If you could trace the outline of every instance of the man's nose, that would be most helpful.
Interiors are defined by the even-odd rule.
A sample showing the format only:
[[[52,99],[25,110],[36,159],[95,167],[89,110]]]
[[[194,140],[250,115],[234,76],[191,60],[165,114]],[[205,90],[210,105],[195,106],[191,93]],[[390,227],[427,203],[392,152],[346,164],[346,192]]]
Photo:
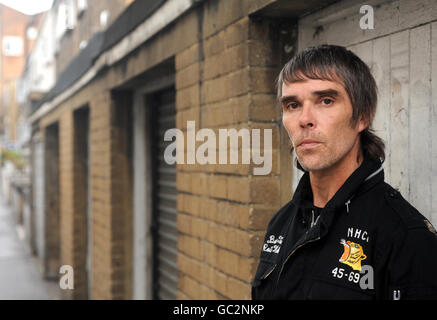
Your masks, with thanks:
[[[302,128],[311,128],[315,126],[315,120],[313,110],[314,112],[313,107],[310,103],[307,103],[303,105],[299,119],[299,123]]]

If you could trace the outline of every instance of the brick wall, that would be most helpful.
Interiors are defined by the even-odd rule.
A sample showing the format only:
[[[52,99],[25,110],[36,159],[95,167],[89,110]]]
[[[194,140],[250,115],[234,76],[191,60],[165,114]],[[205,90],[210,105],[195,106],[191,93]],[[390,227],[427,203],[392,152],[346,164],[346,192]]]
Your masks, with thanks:
[[[92,212],[92,260],[92,299],[130,299],[132,294],[132,280],[131,276],[132,260],[132,189],[131,128],[131,112],[129,98],[130,96],[123,93],[112,95],[108,92],[98,95],[91,101],[90,110],[90,161]]]
[[[60,141],[59,148],[59,152],[60,200],[59,206],[60,208],[60,223],[61,245],[61,264],[69,265],[75,268],[76,264],[74,257],[75,242],[74,235],[74,214],[75,210],[74,203],[74,147],[74,131],[73,112],[65,112],[59,120],[59,137]],[[63,299],[70,299],[75,297],[76,291],[62,291]],[[76,281],[77,274],[74,275]]]
[[[25,52],[26,48],[25,44],[26,40],[26,28],[30,17],[6,6],[0,5],[0,21],[1,27],[0,29],[2,37],[9,36],[21,37],[23,41],[23,53],[19,56],[3,56],[3,46],[1,54],[2,58],[1,63],[2,61],[1,76],[1,82],[17,78],[21,75],[26,59],[27,52]]]
[[[22,71],[25,64],[27,55],[25,41],[26,43],[26,27],[30,17],[4,5],[0,5],[0,37],[2,41],[1,45],[0,60],[0,133],[3,133],[5,124],[3,118],[9,118],[8,111],[9,108],[17,108],[17,106],[10,106],[3,101],[5,92],[12,83],[21,76]],[[22,38],[23,42],[23,53],[19,56],[9,56],[3,55],[3,36],[13,36]],[[12,131],[13,138],[15,139],[15,131],[16,119],[8,119],[8,123],[14,127]],[[11,104],[14,99],[10,96],[9,99]],[[16,92],[12,92],[9,94],[13,94]]]
[[[91,180],[92,213],[93,217],[93,243],[92,247],[93,253],[92,284],[92,299],[112,299],[112,262],[111,258],[112,246],[112,234],[111,197],[112,193],[111,186],[111,119],[112,115],[111,98],[109,93],[105,92],[95,96],[91,101],[90,106],[90,158],[91,164],[90,168]]]
[[[59,122],[60,133],[59,154],[60,199],[59,203],[60,217],[60,226],[61,242],[60,251],[61,256],[59,265],[69,265],[73,267],[74,273],[74,290],[62,290],[62,299],[85,299],[88,297],[87,292],[87,281],[88,281],[86,268],[87,238],[87,186],[86,165],[87,157],[86,144],[88,108],[84,107],[77,111],[72,110],[63,114]]]
[[[132,191],[130,190],[132,175],[131,167],[130,130],[131,114],[128,107],[124,108],[129,103],[127,94],[112,94],[100,87],[89,90],[97,90],[98,94],[86,94],[85,98],[89,103],[85,108],[82,102],[69,102],[55,113],[43,119],[42,128],[55,119],[59,119],[60,137],[60,160],[60,199],[59,203],[61,220],[61,265],[71,265],[74,270],[74,290],[62,290],[62,297],[66,299],[130,299],[132,289],[131,268],[132,260],[131,245],[132,223]],[[86,157],[84,147],[86,141],[85,132],[86,119],[89,119],[89,154],[88,173],[91,177],[89,186],[84,162]],[[88,188],[90,189],[91,205],[91,238],[87,238]],[[88,242],[91,241],[91,273],[88,274],[86,265]],[[88,295],[88,277],[91,277],[91,295]],[[75,109],[70,107],[70,103],[81,107]]]
[[[75,291],[64,293],[71,298],[85,297],[87,277],[85,267],[86,227],[84,209],[83,177],[80,166],[76,162],[84,156],[74,144],[80,139],[75,130],[74,110],[88,104],[90,124],[90,185],[92,213],[92,263],[91,281],[92,299],[132,299],[132,203],[132,99],[132,92],[115,90],[120,87],[127,88],[153,67],[173,57],[175,62],[176,114],[176,126],[185,132],[188,119],[196,121],[196,129],[210,128],[217,132],[222,128],[272,129],[272,172],[266,176],[253,176],[253,165],[177,164],[178,252],[179,282],[178,299],[250,299],[250,286],[258,261],[260,248],[268,221],[281,205],[290,198],[291,171],[287,148],[288,138],[278,124],[280,112],[275,100],[274,80],[282,63],[280,21],[248,17],[248,2],[210,0],[199,5],[120,62],[104,71],[94,80],[41,120],[41,128],[55,121],[59,121],[60,145],[61,264],[71,264],[75,271]]]
[[[178,128],[186,130],[186,120],[196,120],[196,129],[212,127],[218,136],[218,128],[272,129],[272,172],[266,176],[253,176],[253,165],[236,164],[178,165],[177,180],[178,196],[179,264],[179,299],[250,299],[250,286],[257,264],[266,226],[271,217],[283,203],[291,198],[290,157],[281,157],[288,140],[277,124],[280,117],[280,110],[275,101],[274,81],[284,57],[281,53],[279,23],[266,19],[251,19],[243,14],[242,2],[226,2],[208,1],[203,9],[203,20],[199,33],[199,41],[176,55],[177,123]],[[283,174],[287,179],[280,179],[281,168]]]

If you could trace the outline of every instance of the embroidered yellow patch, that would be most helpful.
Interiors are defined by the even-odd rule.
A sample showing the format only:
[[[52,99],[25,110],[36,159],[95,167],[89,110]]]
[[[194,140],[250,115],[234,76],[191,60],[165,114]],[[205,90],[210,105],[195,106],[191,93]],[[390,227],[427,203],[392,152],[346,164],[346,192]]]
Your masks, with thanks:
[[[367,258],[367,257],[364,253],[363,249],[361,245],[350,241],[346,241],[342,238],[340,242],[344,247],[344,251],[342,255],[339,260],[342,263],[349,265],[353,270],[357,270],[360,271],[361,269],[361,261]]]

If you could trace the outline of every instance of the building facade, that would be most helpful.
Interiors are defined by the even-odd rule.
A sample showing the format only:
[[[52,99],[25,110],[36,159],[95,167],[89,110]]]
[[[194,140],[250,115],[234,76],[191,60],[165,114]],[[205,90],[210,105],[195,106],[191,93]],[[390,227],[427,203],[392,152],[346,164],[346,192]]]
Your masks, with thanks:
[[[64,70],[75,56],[83,49],[84,49],[94,34],[105,30],[133,0],[109,0],[105,1],[77,0],[55,0],[51,10],[57,18],[54,27],[57,77]]]
[[[437,91],[432,79],[437,79],[436,58],[437,40],[432,36],[437,16],[437,7],[430,1],[398,1],[376,0],[366,4],[372,7],[375,28],[363,28],[361,7],[366,3],[359,1],[209,0],[133,1],[105,30],[94,35],[83,49],[72,59],[58,75],[55,85],[34,108],[31,115],[34,172],[44,172],[42,179],[34,181],[34,204],[42,209],[39,237],[47,275],[58,276],[60,265],[71,265],[74,271],[74,290],[63,290],[64,298],[81,299],[248,299],[267,223],[275,212],[290,199],[299,174],[293,166],[288,137],[281,125],[281,113],[276,101],[275,79],[282,65],[298,51],[310,45],[325,43],[340,44],[352,49],[371,66],[380,90],[380,101],[374,129],[386,140],[388,156],[385,165],[388,181],[396,187],[434,223],[437,218],[437,198],[432,196],[437,186],[437,149],[431,141],[436,136],[437,118],[433,102]],[[204,138],[196,134],[201,128],[215,139],[225,129],[271,132],[271,145],[261,143],[262,149],[272,153],[272,165],[267,174],[257,175],[255,162],[227,164],[212,161],[196,162]],[[169,163],[166,151],[172,140],[165,136],[171,128],[184,138],[183,161]],[[216,143],[217,155],[235,150],[243,157],[244,147],[222,147]]]
[[[17,82],[21,75],[24,66],[31,41],[28,41],[27,32],[27,28],[30,17],[6,6],[0,4],[0,37],[1,41],[0,64],[0,129],[1,143],[16,142],[16,137],[18,117],[18,103],[16,98],[17,90]]]

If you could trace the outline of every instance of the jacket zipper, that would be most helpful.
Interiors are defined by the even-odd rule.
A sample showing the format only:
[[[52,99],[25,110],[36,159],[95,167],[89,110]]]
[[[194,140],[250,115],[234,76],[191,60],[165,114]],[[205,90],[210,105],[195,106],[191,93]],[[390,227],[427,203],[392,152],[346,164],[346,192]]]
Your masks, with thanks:
[[[277,265],[276,263],[271,270],[261,278],[263,280],[267,278],[275,269]]]
[[[277,280],[276,287],[276,291],[277,289],[282,272],[285,265],[293,254],[297,251],[296,250],[309,243],[314,242],[320,239],[321,238],[319,235],[319,237],[307,241],[303,243],[298,246],[290,253],[282,264]],[[307,232],[313,227],[314,215],[314,210],[312,210],[312,218],[311,227]],[[276,268],[276,265],[275,266]]]
[[[296,251],[296,250],[309,243],[314,242],[320,239],[321,238],[320,236],[314,239],[309,240],[303,243],[297,247],[288,255],[286,259],[282,264],[277,280],[276,286],[276,290],[274,291],[277,291],[277,289],[282,272],[285,265],[289,259]],[[276,265],[275,266],[276,268]]]

